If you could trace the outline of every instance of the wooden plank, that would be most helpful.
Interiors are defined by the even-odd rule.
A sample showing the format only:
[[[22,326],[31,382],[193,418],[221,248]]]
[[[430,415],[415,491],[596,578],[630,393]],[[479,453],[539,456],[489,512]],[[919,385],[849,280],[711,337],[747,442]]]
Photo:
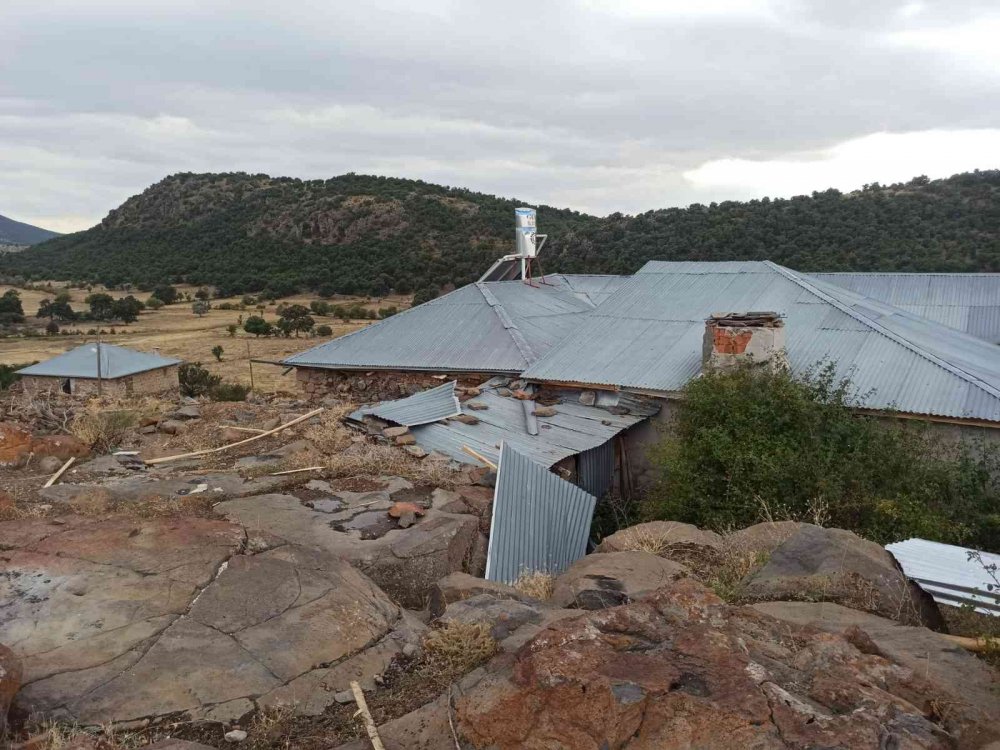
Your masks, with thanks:
[[[367,733],[372,745],[373,750],[385,750],[377,729],[369,710],[362,690],[358,682],[351,681],[350,686],[354,696],[358,709],[357,715],[361,715],[363,719]]]
[[[51,487],[75,461],[75,457],[71,457],[62,465],[58,471],[49,478],[43,486],[43,488]]]
[[[310,467],[306,467],[287,470],[271,473],[270,476],[279,476],[291,474],[308,471],[319,470],[324,469],[324,466],[312,466]]]
[[[495,471],[498,469],[497,465],[481,454],[466,445],[462,445],[462,451],[475,458]]]
[[[148,465],[158,464],[176,460],[215,453],[227,450],[231,448],[251,443],[277,433],[302,422],[324,411],[323,406],[296,418],[276,428],[240,441],[223,446],[170,456],[151,459],[144,462]]]

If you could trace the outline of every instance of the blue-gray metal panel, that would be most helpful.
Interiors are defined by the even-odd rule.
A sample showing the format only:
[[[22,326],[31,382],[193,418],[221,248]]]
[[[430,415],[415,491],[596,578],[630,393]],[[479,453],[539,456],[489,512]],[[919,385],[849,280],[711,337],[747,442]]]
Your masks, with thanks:
[[[613,440],[610,440],[601,445],[581,453],[577,457],[577,479],[576,484],[589,493],[600,499],[612,486],[615,466],[614,461],[615,452]]]
[[[53,358],[19,370],[19,374],[26,375],[94,379],[98,378],[97,357],[97,348],[98,344],[95,342],[82,345]],[[164,367],[179,364],[181,360],[163,357],[157,354],[141,352],[119,346],[101,343],[101,378],[110,380]]]
[[[384,402],[360,410],[354,414],[371,414],[397,424],[413,427],[439,421],[461,413],[461,408],[455,389],[456,381],[451,381],[435,388],[420,392],[402,399]]]
[[[585,554],[596,498],[574,485],[565,481],[505,443],[499,463],[487,560],[486,579],[513,584],[523,573],[538,572],[558,574]]]
[[[970,549],[916,538],[890,544],[885,547],[895,558],[906,576],[917,583],[939,603],[955,606],[971,605],[979,612],[996,616],[1000,614],[1000,592],[988,590],[994,582],[982,565],[1000,565],[1000,555],[981,552],[982,563],[969,559]]]
[[[859,405],[921,414],[997,421],[1000,414],[1000,347],[830,284],[766,262],[722,264],[719,273],[713,273],[714,264],[651,262],[582,322],[566,339],[524,372],[526,378],[541,381],[589,383],[666,392],[677,390],[700,372],[704,319],[710,311],[773,310],[786,317],[787,356],[794,372],[802,372],[825,358],[836,363],[839,375],[850,377],[861,398]]]

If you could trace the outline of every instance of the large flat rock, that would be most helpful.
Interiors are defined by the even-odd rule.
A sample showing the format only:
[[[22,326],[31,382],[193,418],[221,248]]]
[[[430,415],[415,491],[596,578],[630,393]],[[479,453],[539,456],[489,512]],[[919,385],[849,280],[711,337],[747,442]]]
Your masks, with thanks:
[[[243,526],[225,521],[199,518],[89,520],[71,516],[55,522],[33,520],[0,524],[0,535],[8,549],[0,553],[0,642],[8,643],[24,665],[23,686],[16,701],[23,710],[91,725],[185,713],[195,717],[211,716],[227,704],[247,707],[297,702],[305,693],[287,693],[288,700],[275,700],[289,686],[310,684],[310,676],[325,677],[342,665],[344,674],[367,682],[386,667],[388,658],[417,637],[399,608],[369,578],[342,559],[315,549],[281,542],[251,555]]]
[[[402,606],[418,609],[423,608],[435,582],[453,572],[464,570],[470,558],[477,535],[478,519],[475,515],[449,513],[431,508],[410,528],[398,528],[386,513],[393,500],[393,490],[389,489],[362,493],[341,492],[322,498],[304,499],[292,494],[267,494],[224,501],[214,506],[216,512],[244,526],[251,532],[257,532],[342,557],[361,569]]]

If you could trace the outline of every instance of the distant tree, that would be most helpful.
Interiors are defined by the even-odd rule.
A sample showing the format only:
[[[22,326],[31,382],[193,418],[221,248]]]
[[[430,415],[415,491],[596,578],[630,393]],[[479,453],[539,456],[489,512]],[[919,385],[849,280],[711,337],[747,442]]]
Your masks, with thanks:
[[[414,306],[422,304],[435,298],[439,295],[436,288],[430,287],[425,287],[418,290],[414,295],[412,304]]]
[[[206,301],[202,300],[198,300],[192,303],[192,311],[200,317],[204,316],[211,309],[211,305]]]
[[[269,336],[273,333],[273,328],[272,324],[265,320],[263,317],[254,315],[247,318],[243,325],[244,331],[257,337],[262,335]]]
[[[311,311],[316,315],[321,316],[327,316],[330,312],[330,304],[323,300],[312,300],[309,306]]]
[[[216,345],[210,350],[217,362],[221,362],[224,351],[223,347],[220,345]]]
[[[295,324],[293,320],[283,317],[279,317],[275,324],[275,328],[286,338],[290,337],[292,332],[295,328]]]
[[[328,325],[319,325],[315,330],[316,334],[320,336],[331,336],[333,332],[331,327]]]
[[[178,374],[181,394],[185,396],[194,397],[207,394],[212,389],[220,384],[222,377],[212,374],[202,366],[200,362],[186,363],[180,365]]]
[[[98,292],[88,295],[85,299],[85,303],[89,306],[90,316],[96,320],[110,320],[113,316],[114,299],[110,294]]]
[[[163,307],[165,303],[159,298],[154,296],[152,296],[146,300],[145,304],[148,309],[153,310],[158,310]]]
[[[175,288],[168,284],[159,284],[152,290],[151,296],[158,298],[165,304],[170,305],[178,300],[178,293]]]
[[[144,304],[133,296],[129,295],[113,302],[111,309],[111,316],[127,325],[132,322],[138,319],[139,314],[144,308]]]
[[[236,333],[238,329],[238,324],[229,324],[227,327],[227,331],[230,337],[235,337]]]
[[[58,334],[60,329],[58,324],[54,320],[50,320],[45,329],[48,335],[54,335]]]
[[[395,306],[390,306],[385,308],[379,308],[378,312],[378,316],[383,319],[393,316],[399,312],[398,308]]]
[[[328,282],[327,282],[320,285],[317,289],[317,294],[321,297],[325,298],[329,298],[336,294],[336,289],[334,285]]]
[[[196,291],[194,296],[199,300],[207,300],[211,298],[211,293],[205,287],[201,287]]]
[[[310,313],[310,309],[300,304],[284,305],[277,310],[282,317],[293,320],[304,317],[308,317]]]
[[[58,319],[64,322],[71,321],[76,319],[76,314],[67,301],[60,299],[63,295],[59,295],[52,301],[45,299],[41,302],[38,310],[37,317],[46,317],[51,320]]]

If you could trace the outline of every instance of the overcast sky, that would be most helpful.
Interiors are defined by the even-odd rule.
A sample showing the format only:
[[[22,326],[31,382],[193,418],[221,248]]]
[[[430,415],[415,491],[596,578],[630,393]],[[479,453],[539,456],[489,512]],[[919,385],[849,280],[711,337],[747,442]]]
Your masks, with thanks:
[[[849,191],[871,181],[888,182],[1000,165],[1000,2],[853,0],[551,0],[547,1],[411,0],[0,0],[0,214],[64,232],[90,227],[125,199],[170,173],[181,171],[244,171],[320,179],[350,171],[410,177],[602,214],[768,195],[787,196],[833,186]]]

